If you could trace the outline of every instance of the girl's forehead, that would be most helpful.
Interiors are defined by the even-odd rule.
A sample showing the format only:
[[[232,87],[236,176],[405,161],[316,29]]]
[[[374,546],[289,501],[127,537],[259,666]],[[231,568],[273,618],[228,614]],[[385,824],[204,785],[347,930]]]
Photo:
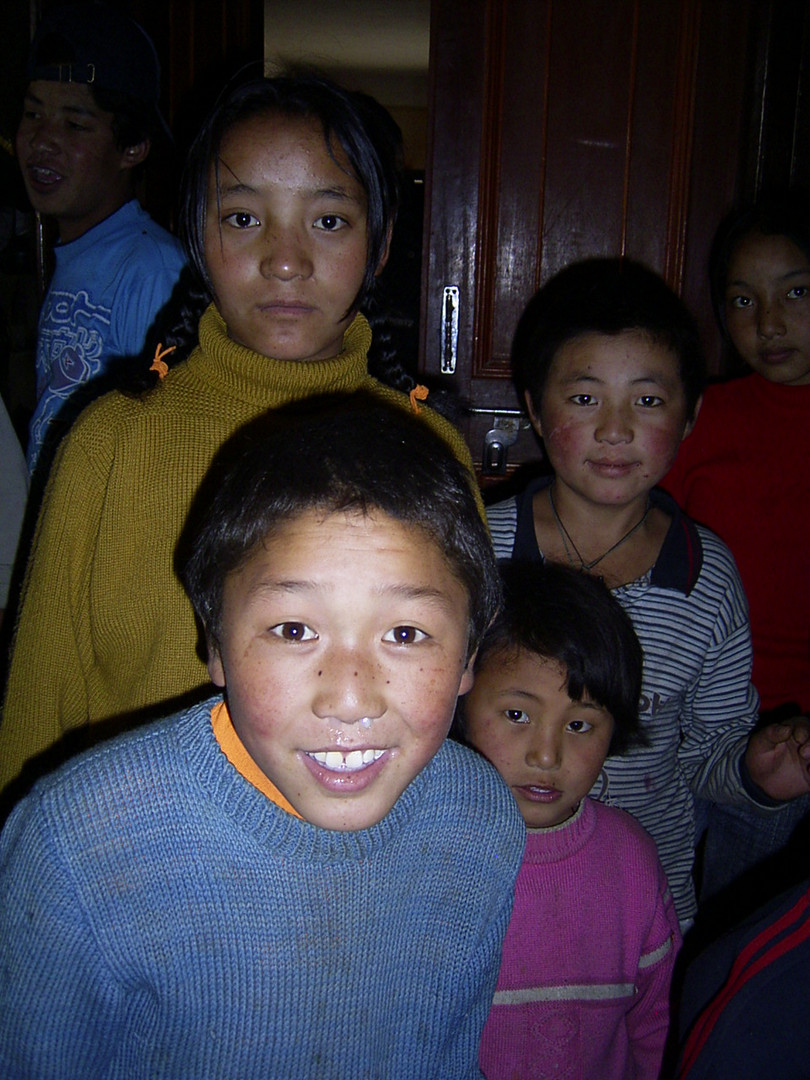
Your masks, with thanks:
[[[759,273],[777,275],[810,269],[810,260],[805,252],[792,240],[784,234],[764,234],[757,230],[748,233],[739,240],[732,251],[728,269],[728,281],[740,280]]]
[[[338,185],[350,191],[356,196],[364,197],[363,188],[352,170],[347,154],[337,138],[333,136],[328,142],[321,122],[317,117],[291,116],[273,111],[260,113],[237,121],[224,133],[220,141],[215,168],[212,161],[212,178],[218,173],[220,186],[227,185],[229,176],[238,183],[252,186],[259,181],[288,183],[298,176],[304,181],[326,187]]]
[[[266,109],[235,119],[223,132],[220,139],[220,149],[249,140],[259,131],[267,138],[281,141],[307,139],[312,135],[317,136],[326,148],[326,140],[322,125],[316,117],[288,114],[272,109]]]

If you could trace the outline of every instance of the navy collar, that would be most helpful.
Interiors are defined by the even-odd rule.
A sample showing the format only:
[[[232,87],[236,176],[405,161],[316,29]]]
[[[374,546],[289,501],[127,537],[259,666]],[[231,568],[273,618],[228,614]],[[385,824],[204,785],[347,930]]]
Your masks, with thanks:
[[[651,571],[650,584],[659,588],[676,590],[688,596],[695,586],[702,566],[703,554],[699,533],[693,521],[682,513],[678,505],[672,497],[661,489],[655,487],[650,493],[651,506],[661,509],[670,516],[671,522],[658,558]],[[517,511],[516,532],[512,558],[534,561],[543,557],[539,549],[534,528],[533,511],[533,496],[548,487],[554,477],[545,476],[534,480],[516,497]]]

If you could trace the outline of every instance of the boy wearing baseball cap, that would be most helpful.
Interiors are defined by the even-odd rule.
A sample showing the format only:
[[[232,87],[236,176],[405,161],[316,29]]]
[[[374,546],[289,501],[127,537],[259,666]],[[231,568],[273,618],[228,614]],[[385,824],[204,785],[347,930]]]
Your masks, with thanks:
[[[98,377],[115,373],[117,361],[140,354],[154,319],[169,297],[185,262],[178,241],[149,218],[135,197],[134,176],[149,153],[154,136],[166,128],[158,111],[159,67],[152,41],[133,20],[99,3],[58,8],[43,18],[32,43],[27,66],[28,86],[15,149],[33,209],[54,219],[58,234],[54,273],[40,314],[36,363],[38,402],[30,425],[28,467],[46,469],[58,440],[87,401],[104,385]]]

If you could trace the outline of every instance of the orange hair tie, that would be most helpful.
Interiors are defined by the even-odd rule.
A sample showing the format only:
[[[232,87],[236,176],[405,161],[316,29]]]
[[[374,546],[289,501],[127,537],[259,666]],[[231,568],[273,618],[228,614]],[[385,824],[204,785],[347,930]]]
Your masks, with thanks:
[[[416,415],[421,411],[417,401],[425,401],[429,394],[428,388],[418,383],[409,393],[410,404],[413,411]]]
[[[176,346],[172,346],[165,349],[164,350],[159,342],[156,348],[155,355],[149,370],[157,372],[159,379],[162,380],[167,374],[169,369],[163,358],[176,350]]]

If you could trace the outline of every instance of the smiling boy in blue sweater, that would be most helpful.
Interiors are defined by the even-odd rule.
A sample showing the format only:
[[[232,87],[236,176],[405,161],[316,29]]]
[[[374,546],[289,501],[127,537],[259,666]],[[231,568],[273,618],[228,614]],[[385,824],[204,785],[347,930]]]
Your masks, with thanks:
[[[497,607],[499,588],[493,554],[465,471],[419,418],[361,395],[274,413],[239,441],[246,448],[204,487],[178,556],[181,574],[206,635],[211,676],[225,694],[100,746],[40,783],[9,819],[0,846],[0,1070],[5,1078],[283,1078],[478,1078],[478,1044],[492,996],[524,842],[523,825],[513,799],[493,768],[466,749],[445,741],[457,697],[469,688],[474,647]]]

